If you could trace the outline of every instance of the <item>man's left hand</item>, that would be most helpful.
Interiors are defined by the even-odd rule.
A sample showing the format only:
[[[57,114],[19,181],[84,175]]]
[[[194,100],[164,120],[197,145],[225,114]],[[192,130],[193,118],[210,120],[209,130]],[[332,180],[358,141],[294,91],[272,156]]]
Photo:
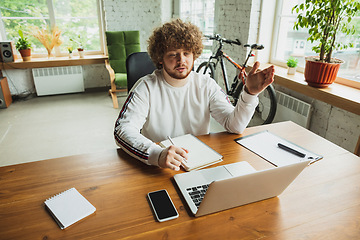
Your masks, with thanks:
[[[267,68],[260,71],[257,71],[260,65],[260,64],[257,60],[253,66],[249,73],[248,74],[246,81],[245,88],[248,93],[254,95],[258,94],[261,92],[274,81],[274,72],[275,74],[274,66],[271,66]]]

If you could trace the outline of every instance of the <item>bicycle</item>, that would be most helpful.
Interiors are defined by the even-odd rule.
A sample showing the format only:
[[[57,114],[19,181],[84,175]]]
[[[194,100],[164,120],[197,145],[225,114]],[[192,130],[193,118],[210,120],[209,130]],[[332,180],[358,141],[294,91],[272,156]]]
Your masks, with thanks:
[[[215,79],[215,71],[219,62],[221,67],[226,93],[229,96],[232,103],[235,107],[246,80],[245,76],[241,79],[239,78],[239,74],[236,74],[230,88],[227,74],[226,67],[224,63],[224,58],[228,61],[237,69],[238,73],[245,71],[246,65],[250,57],[256,56],[252,53],[256,50],[261,50],[264,48],[263,45],[253,44],[245,44],[244,47],[250,48],[250,50],[246,57],[245,61],[241,66],[237,63],[225,53],[222,50],[224,43],[231,44],[229,45],[235,44],[240,46],[242,45],[239,39],[234,40],[230,40],[223,38],[218,34],[216,34],[213,36],[206,35],[204,36],[211,40],[215,40],[219,42],[219,44],[214,54],[210,56],[209,60],[200,64],[196,71],[197,72],[203,71],[203,74],[209,74],[211,78]],[[277,105],[276,96],[274,88],[270,84],[259,98],[259,103],[255,110],[254,114],[251,121],[253,126],[254,125],[268,124],[272,122],[275,116]],[[265,106],[270,105],[269,109]],[[269,104],[265,103],[267,100]],[[214,58],[217,61],[213,61]]]

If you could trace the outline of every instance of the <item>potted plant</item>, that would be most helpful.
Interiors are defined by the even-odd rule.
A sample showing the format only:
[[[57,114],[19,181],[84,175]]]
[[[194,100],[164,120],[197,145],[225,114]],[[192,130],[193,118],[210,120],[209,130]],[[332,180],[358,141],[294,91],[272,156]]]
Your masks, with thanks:
[[[79,53],[80,58],[84,58],[84,49],[82,48],[77,48],[77,49]]]
[[[71,39],[69,40],[75,42],[78,44],[78,48],[77,49],[79,53],[80,58],[84,58],[84,48],[81,40],[81,36],[79,34],[78,36],[79,40]]]
[[[67,49],[69,53],[69,58],[72,58],[73,54],[73,47],[72,46],[68,46]]]
[[[298,59],[293,57],[291,57],[287,59],[288,73],[289,74],[294,75],[296,72],[296,68],[298,64]]]
[[[332,58],[332,53],[338,49],[345,49],[354,45],[351,43],[347,44],[339,41],[339,33],[343,33],[346,35],[351,35],[355,33],[355,28],[350,26],[349,23],[356,13],[360,8],[360,3],[353,0],[319,0],[315,1],[311,0],[305,0],[305,2],[294,6],[291,12],[295,12],[298,14],[296,22],[294,24],[294,29],[298,30],[300,28],[308,28],[309,37],[308,41],[318,43],[311,49],[320,56],[310,57],[305,57],[306,62],[304,76],[308,85],[316,87],[326,87],[335,81],[340,66],[344,61],[336,58]]]
[[[33,27],[32,31],[32,35],[39,40],[39,41],[46,49],[48,53],[48,59],[51,59],[52,53],[51,53],[53,48],[61,45],[62,44],[62,40],[60,38],[61,32],[56,25],[52,28],[46,27],[42,27],[41,29],[38,27]]]
[[[20,53],[23,59],[23,61],[30,61],[31,59],[31,44],[28,40],[26,36],[25,38],[23,32],[20,28],[18,32],[20,37],[19,38],[16,44],[16,48]]]

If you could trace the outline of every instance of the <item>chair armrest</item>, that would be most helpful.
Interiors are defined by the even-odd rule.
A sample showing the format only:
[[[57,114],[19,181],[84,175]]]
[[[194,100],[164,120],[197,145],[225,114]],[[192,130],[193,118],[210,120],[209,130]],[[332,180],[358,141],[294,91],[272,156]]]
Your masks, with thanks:
[[[105,66],[109,73],[111,82],[112,84],[115,80],[115,73],[111,66],[110,65],[109,60],[105,60]]]

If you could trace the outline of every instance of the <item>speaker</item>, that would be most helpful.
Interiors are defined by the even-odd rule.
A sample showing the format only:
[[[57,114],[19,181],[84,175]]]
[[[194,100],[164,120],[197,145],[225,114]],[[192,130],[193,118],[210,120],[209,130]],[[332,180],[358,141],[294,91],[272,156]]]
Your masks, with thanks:
[[[12,99],[10,91],[7,80],[7,78],[5,77],[0,80],[0,109],[2,108],[6,108],[12,103]]]
[[[0,42],[1,62],[14,62],[14,46],[13,42],[9,41],[5,41],[7,42]]]

